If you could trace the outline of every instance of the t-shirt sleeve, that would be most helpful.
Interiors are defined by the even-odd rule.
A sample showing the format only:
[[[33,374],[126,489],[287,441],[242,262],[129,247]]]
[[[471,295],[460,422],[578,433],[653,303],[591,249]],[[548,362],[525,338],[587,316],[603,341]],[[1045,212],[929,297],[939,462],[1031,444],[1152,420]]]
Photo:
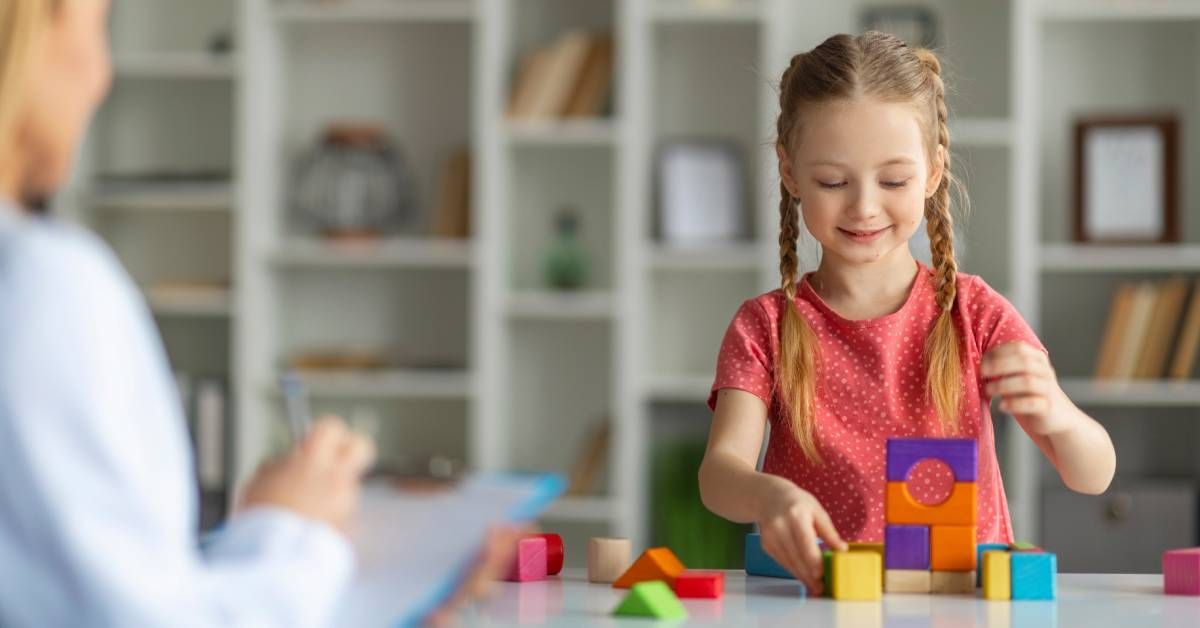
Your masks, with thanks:
[[[980,278],[975,277],[971,302],[968,307],[973,309],[973,318],[981,356],[997,346],[1012,342],[1024,342],[1045,353],[1049,352],[1014,305]]]
[[[734,316],[726,331],[718,356],[715,377],[708,400],[708,406],[715,411],[718,390],[728,388],[741,390],[754,394],[769,406],[773,389],[774,327],[770,317],[759,300],[753,299],[743,303]]]

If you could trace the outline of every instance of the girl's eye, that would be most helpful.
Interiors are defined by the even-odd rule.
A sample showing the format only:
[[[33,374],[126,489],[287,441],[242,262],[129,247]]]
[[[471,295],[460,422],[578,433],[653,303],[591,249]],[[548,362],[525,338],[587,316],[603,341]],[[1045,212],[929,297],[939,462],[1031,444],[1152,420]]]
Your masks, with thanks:
[[[845,181],[837,182],[832,182],[818,181],[818,183],[822,188],[829,189],[834,189],[842,187],[845,185]]]
[[[885,187],[892,189],[896,189],[903,188],[907,184],[908,180],[894,181],[885,181],[880,183]]]

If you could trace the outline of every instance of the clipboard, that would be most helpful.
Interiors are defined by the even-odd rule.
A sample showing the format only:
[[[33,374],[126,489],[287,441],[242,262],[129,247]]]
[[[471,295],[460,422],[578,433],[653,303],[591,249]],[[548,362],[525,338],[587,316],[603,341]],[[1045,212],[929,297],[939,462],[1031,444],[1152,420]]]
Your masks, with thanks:
[[[496,524],[531,522],[565,490],[565,480],[559,475],[479,474],[465,477],[450,489],[428,493],[401,491],[380,482],[364,487],[360,512],[349,533],[359,565],[356,576],[333,617],[334,624],[364,628],[414,626],[442,604],[457,590],[475,563],[489,529]]]

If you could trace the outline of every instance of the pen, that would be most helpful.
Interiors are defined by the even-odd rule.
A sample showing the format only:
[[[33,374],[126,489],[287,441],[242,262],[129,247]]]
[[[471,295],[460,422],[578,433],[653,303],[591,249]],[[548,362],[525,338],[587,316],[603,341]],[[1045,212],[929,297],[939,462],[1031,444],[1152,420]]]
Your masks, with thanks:
[[[281,377],[281,387],[285,408],[293,442],[297,443],[301,441],[307,433],[310,425],[310,413],[308,399],[303,382],[299,375],[293,371],[287,371]]]

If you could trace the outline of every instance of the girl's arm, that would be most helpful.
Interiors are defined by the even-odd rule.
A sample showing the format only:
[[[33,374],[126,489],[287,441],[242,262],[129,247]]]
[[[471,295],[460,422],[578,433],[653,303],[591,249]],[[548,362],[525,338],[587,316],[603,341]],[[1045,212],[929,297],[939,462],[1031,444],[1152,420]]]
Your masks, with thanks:
[[[1115,471],[1115,451],[1107,431],[1096,421],[1077,407],[1063,391],[1046,354],[1026,343],[1014,342],[997,346],[984,355],[980,374],[987,380],[986,391],[989,396],[1001,395],[1000,409],[1013,415],[1056,469],[1067,487],[1079,493],[1100,494],[1108,488]]]
[[[846,548],[827,514],[814,497],[787,479],[757,471],[756,466],[767,423],[767,408],[761,399],[751,393],[734,389],[723,389],[719,391],[707,449],[699,471],[699,484],[702,501],[708,509],[720,516],[740,523],[755,522],[759,524],[764,550],[799,579],[815,594],[820,594],[823,569],[817,538],[836,549]]]

